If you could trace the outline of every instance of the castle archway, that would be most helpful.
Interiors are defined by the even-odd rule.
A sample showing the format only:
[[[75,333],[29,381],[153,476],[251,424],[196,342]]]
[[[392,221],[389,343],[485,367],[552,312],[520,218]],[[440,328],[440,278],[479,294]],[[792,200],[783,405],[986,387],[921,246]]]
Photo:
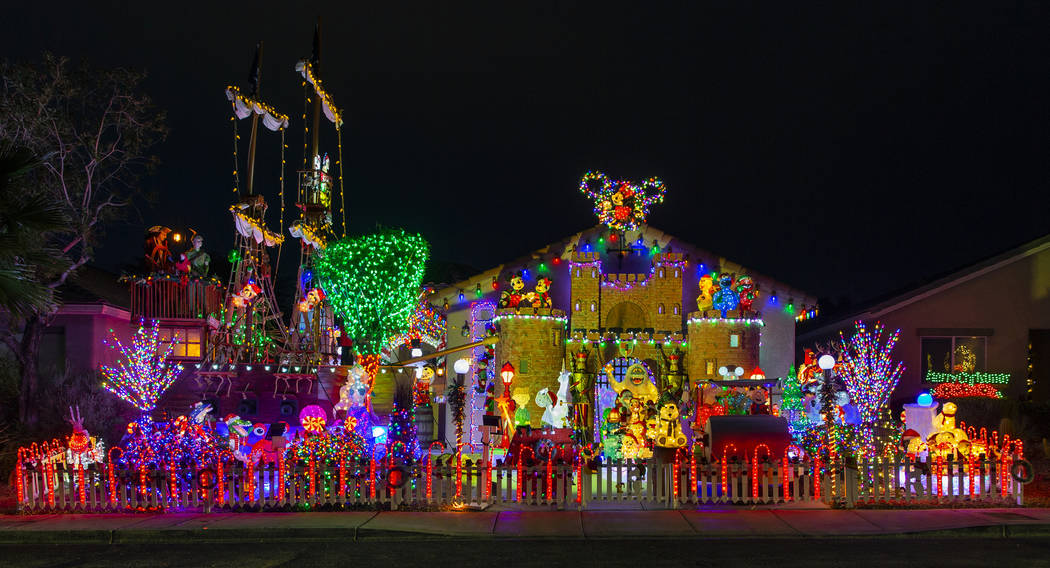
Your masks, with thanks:
[[[644,310],[639,305],[629,301],[624,301],[611,308],[602,324],[604,328],[644,329],[650,327],[648,323],[648,319]]]

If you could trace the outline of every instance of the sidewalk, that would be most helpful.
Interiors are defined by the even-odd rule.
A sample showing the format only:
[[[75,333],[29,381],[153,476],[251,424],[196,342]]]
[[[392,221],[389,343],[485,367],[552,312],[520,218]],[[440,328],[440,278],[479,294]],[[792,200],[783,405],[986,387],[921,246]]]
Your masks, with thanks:
[[[199,541],[352,541],[370,539],[441,538],[452,537],[474,539],[509,538],[580,539],[667,538],[769,538],[846,537],[891,535],[1015,537],[1050,536],[1050,509],[888,510],[723,509],[648,511],[607,511],[399,512],[183,514],[78,514],[27,516],[0,516],[0,543],[111,543]]]

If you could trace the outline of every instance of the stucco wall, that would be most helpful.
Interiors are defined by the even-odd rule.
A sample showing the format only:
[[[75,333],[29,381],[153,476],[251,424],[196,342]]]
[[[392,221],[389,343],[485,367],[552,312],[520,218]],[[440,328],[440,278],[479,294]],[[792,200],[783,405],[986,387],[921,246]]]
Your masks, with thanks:
[[[922,297],[911,298],[908,303],[870,312],[861,316],[867,322],[881,321],[890,331],[900,328],[902,333],[893,355],[907,366],[893,400],[913,400],[918,393],[933,386],[922,383],[919,329],[990,329],[993,334],[986,339],[986,371],[1011,373],[1008,393],[1016,396],[1025,392],[1029,329],[1050,329],[1050,248],[978,275],[969,280]],[[818,334],[808,334],[801,346],[807,347],[820,338],[838,335],[831,330],[825,330]],[[1034,396],[1042,401],[1050,397],[1050,384],[1037,385]],[[841,322],[835,329],[852,329],[852,322]]]

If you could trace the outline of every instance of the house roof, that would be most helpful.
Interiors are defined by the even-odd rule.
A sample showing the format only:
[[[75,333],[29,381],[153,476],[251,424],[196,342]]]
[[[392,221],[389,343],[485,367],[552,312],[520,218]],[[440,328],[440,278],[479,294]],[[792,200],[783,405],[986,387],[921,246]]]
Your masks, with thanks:
[[[662,250],[671,245],[673,252],[694,252],[713,268],[716,262],[719,269],[727,272],[745,273],[752,277],[763,290],[775,290],[783,298],[793,297],[798,304],[816,304],[816,296],[783,282],[758,272],[750,268],[700,248],[679,238],[647,225],[643,225],[636,230],[627,232],[627,242],[633,242],[640,237],[648,248],[655,242]],[[499,278],[504,271],[517,270],[520,266],[545,259],[557,257],[569,262],[576,245],[583,240],[593,240],[605,231],[605,226],[599,224],[549,244],[512,260],[476,274],[466,279],[437,290],[433,298],[452,296],[460,291],[470,292],[479,283],[483,284],[493,278]]]
[[[1040,252],[1050,249],[1050,234],[1041,237],[951,272],[910,289],[890,295],[890,297],[873,301],[868,306],[855,310],[848,315],[829,321],[818,327],[800,334],[800,339],[812,336],[820,336],[841,327],[844,322],[848,323],[859,319],[873,319],[957,286]]]
[[[97,304],[102,303],[126,309],[130,309],[130,295],[128,287],[118,282],[118,275],[114,274],[96,266],[85,265],[73,274],[64,285],[58,288],[57,293],[59,300],[65,305]]]

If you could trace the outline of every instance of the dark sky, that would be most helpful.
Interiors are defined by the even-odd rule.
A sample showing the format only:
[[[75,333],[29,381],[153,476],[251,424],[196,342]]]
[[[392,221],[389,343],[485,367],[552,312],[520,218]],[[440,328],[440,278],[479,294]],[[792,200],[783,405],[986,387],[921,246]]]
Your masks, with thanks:
[[[140,254],[143,224],[189,225],[205,233],[214,257],[232,244],[230,111],[222,90],[229,82],[244,84],[255,41],[264,39],[263,98],[294,117],[288,136],[290,179],[301,158],[303,101],[294,62],[309,54],[314,17],[324,15],[323,79],[348,117],[342,140],[352,233],[370,232],[378,223],[420,231],[431,241],[434,258],[486,268],[594,224],[591,205],[576,189],[581,173],[596,168],[620,178],[661,177],[669,187],[667,199],[649,217],[652,226],[824,297],[862,300],[990,255],[1047,232],[1048,146],[1050,139],[1050,48],[1048,6],[1031,3],[901,3],[801,5],[794,3],[670,3],[486,2],[467,7],[465,3],[339,2],[331,7],[310,2],[132,2],[108,11],[94,3],[19,2],[6,8],[0,54],[13,59],[35,58],[43,50],[86,58],[99,65],[145,67],[151,75],[145,88],[168,113],[171,135],[157,150],[164,164],[148,183],[161,197],[136,221],[110,231],[99,261],[112,269]],[[276,226],[277,135],[263,131],[258,176]],[[334,155],[334,134],[324,141]]]

